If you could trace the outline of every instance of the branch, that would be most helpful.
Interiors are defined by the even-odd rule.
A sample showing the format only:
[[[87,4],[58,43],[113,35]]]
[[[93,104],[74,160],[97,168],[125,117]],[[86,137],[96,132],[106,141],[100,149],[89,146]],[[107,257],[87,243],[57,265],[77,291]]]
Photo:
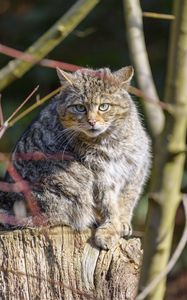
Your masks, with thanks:
[[[2,98],[1,93],[0,96],[0,126],[2,126],[4,122],[4,118],[3,113],[1,100]]]
[[[9,123],[12,119],[20,110],[28,101],[38,89],[39,87],[38,85],[29,95],[10,116],[4,123],[3,119],[3,115],[1,105],[0,106],[0,117],[2,118],[2,122],[0,123],[2,123],[0,127],[0,140],[8,128],[9,127]]]
[[[158,100],[156,103],[153,98],[151,98],[146,95],[139,89],[133,86],[129,86],[128,88],[128,92],[140,98],[142,99],[140,100],[147,101],[149,103],[150,103],[155,106],[158,106],[163,110],[167,111],[169,114],[174,115],[175,115],[176,109],[177,108],[173,105],[168,103],[166,103],[158,99]]]
[[[145,299],[147,295],[149,295],[151,291],[156,288],[158,284],[172,269],[176,263],[185,247],[185,246],[187,242],[187,195],[184,195],[183,201],[183,205],[185,214],[185,225],[183,233],[179,243],[169,262],[164,270],[157,275],[144,289],[137,297],[136,300],[141,300]]]
[[[16,193],[23,192],[24,190],[24,188],[25,186],[21,184],[20,186],[20,182],[13,183],[3,182],[0,181],[0,191],[7,192],[12,192]]]
[[[7,127],[12,127],[15,123],[24,117],[36,108],[40,106],[46,102],[48,100],[54,96],[65,88],[65,84],[64,86],[61,86],[54,90],[53,91],[42,98],[40,99],[35,103],[21,113],[11,121],[9,122],[9,126]]]
[[[26,73],[30,68],[44,57],[51,51],[78,25],[95,6],[100,0],[80,0],[71,7],[71,9],[62,17],[41,37],[31,46],[27,50],[24,55],[30,55],[34,58],[34,62],[25,61],[18,59],[12,61],[5,67],[0,71],[0,90],[4,89],[7,86],[12,82],[18,78],[22,77],[22,75]]]
[[[175,16],[173,15],[168,14],[164,14],[152,12],[144,12],[142,13],[143,17],[145,17],[158,19],[169,20],[174,20],[175,18]]]
[[[46,67],[51,68],[56,68],[58,67],[64,70],[73,72],[77,70],[82,68],[83,67],[79,66],[63,62],[55,60],[47,59],[43,59],[37,62],[35,60],[33,56],[29,54],[24,54],[24,52],[2,44],[0,44],[0,53],[2,53],[7,56],[20,59],[21,60],[29,62]]]
[[[34,221],[38,224],[36,225],[41,225],[45,224],[45,219],[41,213],[40,215],[40,209],[38,205],[36,200],[33,197],[31,192],[31,188],[28,182],[24,180],[23,179],[19,173],[17,171],[10,159],[5,155],[2,154],[4,153],[0,153],[0,160],[3,160],[6,164],[7,168],[7,172],[8,172],[10,176],[17,185],[13,185],[14,190],[16,188],[20,190],[23,194],[31,213],[33,217],[35,217]]]
[[[10,121],[20,110],[28,101],[38,89],[39,88],[39,84],[27,97],[11,115],[6,121],[8,124]]]
[[[169,259],[172,244],[174,227],[176,214],[177,209],[181,200],[181,186],[185,163],[186,155],[185,151],[186,147],[187,120],[186,116],[187,106],[187,74],[186,70],[187,62],[187,0],[174,1],[174,12],[176,19],[171,24],[171,30],[168,60],[167,80],[165,96],[165,102],[171,104],[175,109],[176,113],[174,117],[166,113],[166,124],[163,132],[156,144],[152,175],[151,190],[152,197],[149,198],[149,205],[147,218],[146,231],[144,243],[144,256],[140,281],[140,291],[149,284],[160,272],[166,268]],[[154,289],[150,292],[148,300],[159,299],[163,299],[166,285],[166,277],[164,276]]]
[[[154,83],[149,63],[145,42],[143,30],[142,13],[140,5],[138,0],[123,0],[124,9],[124,13],[126,24],[128,43],[131,56],[133,64],[135,68],[138,84],[140,88],[146,96],[152,99],[157,103],[159,98],[156,90]],[[145,110],[147,114],[148,123],[153,137],[157,136],[162,132],[164,125],[164,115],[162,109],[159,107],[155,107],[153,104],[145,102],[144,104]]]

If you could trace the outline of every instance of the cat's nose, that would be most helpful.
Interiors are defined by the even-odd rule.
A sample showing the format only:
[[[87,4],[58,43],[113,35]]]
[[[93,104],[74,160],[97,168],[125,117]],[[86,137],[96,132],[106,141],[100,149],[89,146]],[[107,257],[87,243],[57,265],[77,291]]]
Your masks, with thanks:
[[[96,123],[96,120],[92,119],[89,119],[88,122],[92,127],[94,127]]]

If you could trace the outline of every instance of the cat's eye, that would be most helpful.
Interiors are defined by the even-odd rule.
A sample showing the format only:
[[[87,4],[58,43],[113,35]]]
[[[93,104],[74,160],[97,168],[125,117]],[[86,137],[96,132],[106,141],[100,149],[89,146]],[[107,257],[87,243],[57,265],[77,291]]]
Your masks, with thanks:
[[[74,109],[78,112],[82,112],[81,113],[86,111],[86,107],[85,106],[81,104],[76,104],[78,105],[74,105]]]
[[[99,105],[99,110],[102,111],[107,111],[109,109],[110,105],[108,103],[104,103]]]

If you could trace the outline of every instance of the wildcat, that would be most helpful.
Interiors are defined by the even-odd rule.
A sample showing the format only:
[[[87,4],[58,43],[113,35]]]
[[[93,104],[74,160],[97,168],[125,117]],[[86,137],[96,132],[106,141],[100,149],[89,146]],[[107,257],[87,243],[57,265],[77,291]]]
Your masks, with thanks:
[[[81,69],[72,74],[63,71],[58,68],[57,72],[64,89],[40,112],[39,116],[22,136],[18,142],[12,155],[13,165],[24,180],[28,181],[32,188],[32,195],[38,205],[41,214],[46,217],[47,223],[51,225],[64,224],[79,230],[98,224],[95,234],[95,244],[104,249],[109,249],[118,242],[120,237],[127,236],[132,233],[131,221],[134,208],[138,200],[149,171],[150,161],[150,144],[149,139],[142,125],[135,105],[128,92],[128,86],[134,73],[133,68],[129,66],[112,73],[108,68],[95,70],[89,69]],[[34,220],[31,216],[27,203],[21,193],[3,193],[0,198],[0,207],[10,214],[14,214],[18,218]],[[42,152],[47,159],[35,160],[29,160],[21,158],[21,154]],[[58,154],[69,153],[74,157],[69,160],[48,158]],[[28,221],[28,226],[32,225],[33,221]],[[11,181],[8,175],[6,180]]]

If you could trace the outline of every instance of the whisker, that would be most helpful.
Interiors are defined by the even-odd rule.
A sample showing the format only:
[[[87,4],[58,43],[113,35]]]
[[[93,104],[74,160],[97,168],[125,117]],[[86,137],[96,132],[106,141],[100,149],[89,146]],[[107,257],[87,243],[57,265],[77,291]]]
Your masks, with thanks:
[[[68,146],[72,141],[74,138],[75,137],[77,136],[77,132],[73,131],[75,132],[70,136],[70,138],[65,147],[63,151],[63,156]]]
[[[58,143],[60,141],[65,137],[64,143],[67,139],[68,137],[67,133],[69,132],[70,134],[73,130],[69,128],[68,128],[66,129],[65,129],[61,132],[56,135],[54,139],[54,144],[58,139]]]

